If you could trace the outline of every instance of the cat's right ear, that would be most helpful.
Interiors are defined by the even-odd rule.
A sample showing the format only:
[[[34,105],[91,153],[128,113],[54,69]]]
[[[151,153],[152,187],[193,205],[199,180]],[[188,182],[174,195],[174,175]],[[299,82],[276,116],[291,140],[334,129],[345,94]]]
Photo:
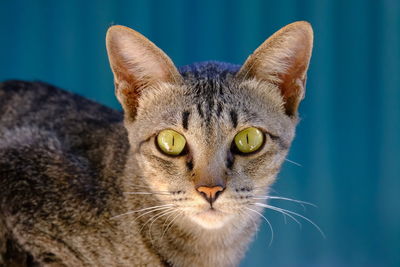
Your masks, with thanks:
[[[137,111],[138,101],[142,91],[155,86],[160,83],[176,83],[180,81],[181,77],[178,71],[169,57],[160,49],[145,37],[139,33],[129,28],[122,26],[116,25],[109,28],[107,32],[106,41],[107,50],[111,68],[114,75],[115,87],[116,95],[124,110],[126,119],[133,121]]]

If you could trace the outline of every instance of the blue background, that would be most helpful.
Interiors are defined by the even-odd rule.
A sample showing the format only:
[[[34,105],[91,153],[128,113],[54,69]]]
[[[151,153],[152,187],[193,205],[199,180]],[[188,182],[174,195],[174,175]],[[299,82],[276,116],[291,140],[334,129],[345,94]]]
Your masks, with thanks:
[[[286,225],[282,216],[271,211],[264,212],[272,222],[275,232],[275,239],[269,248],[270,233],[265,223],[240,266],[400,266],[400,70],[400,1],[323,0],[305,1],[249,1],[77,1],[10,1],[0,0],[0,80],[13,78],[45,81],[113,107],[120,108],[113,94],[113,80],[106,56],[104,37],[108,26],[118,24],[129,26],[144,34],[166,52],[178,66],[210,59],[241,64],[252,51],[272,33],[287,24],[297,20],[306,20],[312,23],[315,33],[315,45],[309,72],[306,97],[300,109],[302,119],[289,158],[301,164],[302,167],[286,162],[275,186],[276,194],[313,202],[319,208],[308,208],[305,212],[300,205],[290,205],[277,200],[272,203],[306,215],[320,225],[326,235],[326,240],[306,221],[301,230],[289,219]]]

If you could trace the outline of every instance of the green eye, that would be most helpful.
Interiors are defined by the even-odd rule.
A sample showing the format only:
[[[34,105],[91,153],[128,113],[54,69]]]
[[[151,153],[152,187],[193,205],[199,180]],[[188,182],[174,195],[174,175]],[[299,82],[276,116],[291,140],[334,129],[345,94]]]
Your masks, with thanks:
[[[234,138],[234,142],[238,150],[243,153],[250,153],[255,151],[259,149],[263,143],[264,141],[264,134],[258,129],[253,127],[249,127],[239,132]]]
[[[186,141],[184,137],[180,134],[177,132],[173,130],[163,130],[158,134],[157,139],[157,144],[161,151],[168,155],[171,155],[176,156],[180,154],[181,154],[185,147]]]

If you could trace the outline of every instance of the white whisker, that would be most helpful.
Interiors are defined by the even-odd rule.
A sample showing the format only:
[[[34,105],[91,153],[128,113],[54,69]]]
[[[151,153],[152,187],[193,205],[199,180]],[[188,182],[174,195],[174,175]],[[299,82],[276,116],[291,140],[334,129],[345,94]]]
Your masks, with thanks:
[[[123,192],[123,194],[132,195],[155,195],[153,194],[162,195],[172,195],[169,193],[167,193],[159,191],[152,191],[150,192]]]
[[[127,183],[128,185],[134,187],[151,188],[147,185],[139,184],[135,184],[128,182]]]
[[[294,161],[290,160],[286,158],[285,157],[285,161],[289,162],[297,166],[302,167],[302,165]]]
[[[174,208],[170,207],[161,207],[163,208],[159,208],[148,211],[135,218],[135,220],[137,220],[142,217],[146,215],[147,214],[157,211],[171,210]]]
[[[293,199],[284,197],[276,196],[256,196],[252,199],[260,199],[258,200],[265,199],[272,199],[281,200],[285,200],[301,204],[309,205],[314,207],[316,208],[318,207],[314,204],[309,202]],[[304,205],[303,207],[305,208]]]
[[[114,216],[109,219],[114,219],[119,217],[131,214],[138,212],[144,211],[147,210],[154,209],[162,207],[169,207],[174,205],[172,204],[167,204],[163,205],[160,205],[156,206],[148,207],[141,209],[137,210],[129,211],[125,213]]]
[[[154,218],[155,218],[160,215],[162,215],[168,213],[172,211],[173,211],[175,210],[171,208],[169,209],[163,210],[158,213],[154,215],[145,222],[142,227],[141,227],[139,232],[141,232],[146,225]]]
[[[267,218],[261,213],[253,209],[246,207],[245,208],[256,213],[262,217],[267,223],[268,224],[271,231],[271,238],[269,244],[269,248],[272,244],[274,236],[274,232],[271,224]]]
[[[257,206],[261,206],[269,209],[278,211],[283,212],[289,213],[299,217],[307,221],[313,225],[321,234],[323,238],[327,238],[326,237],[324,233],[318,225],[308,218],[302,215],[292,211],[277,207],[261,203],[254,203],[259,205]]]
[[[274,207],[266,204],[260,203],[257,202],[257,203],[252,204],[254,205],[262,207],[267,208],[266,206],[270,206],[268,208],[275,211],[279,212],[285,216],[287,216],[291,218],[293,220],[298,224],[301,229],[302,227],[301,221],[300,223],[295,217],[294,217],[290,214],[284,211],[280,210],[280,208],[271,208]]]
[[[134,184],[129,182],[127,183],[128,187],[137,188],[141,188],[143,190],[147,189],[151,192],[161,192],[168,193],[171,191],[161,190],[153,191],[149,185]]]
[[[185,212],[181,211],[169,222],[169,223],[165,229],[162,234],[161,239],[162,240],[164,236],[167,232],[170,227],[171,227],[173,222],[181,215]],[[170,216],[167,216],[169,217],[165,220],[167,221]]]
[[[154,223],[156,221],[160,218],[172,213],[172,214],[176,212],[176,209],[174,209],[170,211],[167,211],[159,215],[155,218],[154,219],[150,224],[148,231],[151,242],[153,242],[152,236],[151,234],[151,230]]]
[[[165,227],[167,223],[169,218],[174,215],[172,214],[174,213],[171,214],[166,218],[164,223],[162,227],[164,230],[165,228],[163,227]]]

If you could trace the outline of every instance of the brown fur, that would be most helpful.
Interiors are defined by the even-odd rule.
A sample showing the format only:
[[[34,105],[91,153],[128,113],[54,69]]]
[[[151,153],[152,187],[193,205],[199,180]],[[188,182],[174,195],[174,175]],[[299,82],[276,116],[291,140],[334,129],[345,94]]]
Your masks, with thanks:
[[[227,64],[214,62],[192,65],[178,70],[163,52],[139,33],[122,26],[114,26],[109,29],[106,40],[110,64],[114,74],[117,97],[123,106],[125,119],[123,125],[118,113],[46,85],[16,82],[1,84],[0,98],[5,104],[0,110],[0,126],[0,264],[11,266],[12,262],[43,266],[234,266],[238,265],[258,228],[262,207],[254,205],[254,197],[267,196],[294,137],[297,120],[297,107],[304,94],[305,79],[312,46],[312,30],[308,23],[296,22],[280,30],[258,48],[240,69]],[[235,135],[248,127],[256,127],[264,133],[265,143],[257,152],[246,155],[237,154],[232,148]],[[176,157],[165,155],[157,148],[156,136],[163,129],[172,129],[184,136],[187,143],[187,153]],[[223,187],[217,199],[211,205],[195,187]]]

